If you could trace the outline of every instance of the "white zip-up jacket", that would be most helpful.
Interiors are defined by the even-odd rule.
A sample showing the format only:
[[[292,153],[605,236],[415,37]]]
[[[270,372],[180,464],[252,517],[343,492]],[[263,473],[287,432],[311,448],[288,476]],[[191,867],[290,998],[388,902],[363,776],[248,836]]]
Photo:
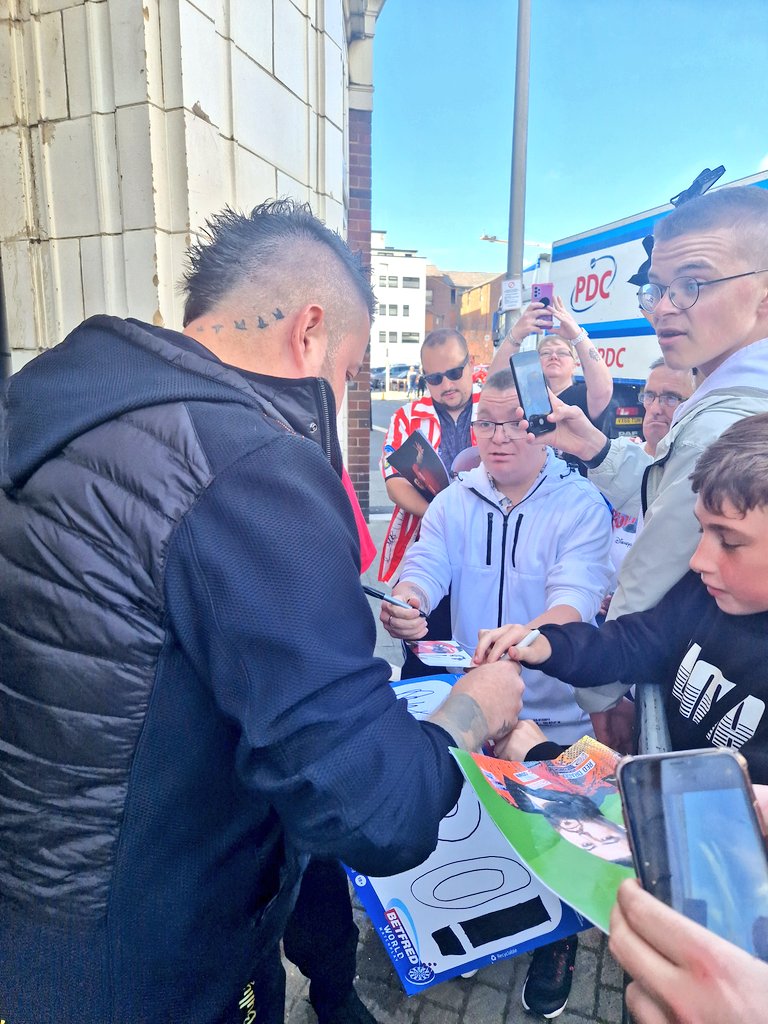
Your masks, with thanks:
[[[592,621],[610,582],[611,517],[608,506],[596,488],[548,449],[545,465],[524,498],[505,515],[483,465],[461,476],[433,500],[422,520],[420,539],[407,550],[400,579],[420,586],[432,609],[451,587],[452,635],[473,652],[478,642],[478,630],[510,623],[526,623],[553,606],[564,604],[574,607],[584,621]],[[522,717],[534,719],[554,742],[569,743],[592,731],[589,718],[577,705],[572,687],[535,669],[524,668],[525,691]]]

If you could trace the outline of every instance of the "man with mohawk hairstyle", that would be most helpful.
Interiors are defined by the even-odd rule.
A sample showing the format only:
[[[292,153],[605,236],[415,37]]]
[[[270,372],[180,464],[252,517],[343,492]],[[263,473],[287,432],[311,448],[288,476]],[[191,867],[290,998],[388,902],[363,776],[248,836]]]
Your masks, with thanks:
[[[284,979],[278,945],[308,858],[341,859],[368,874],[396,873],[423,861],[436,844],[439,820],[455,803],[462,784],[449,745],[473,749],[512,730],[522,699],[519,672],[511,663],[473,672],[428,721],[416,722],[392,693],[388,664],[374,657],[375,625],[359,582],[360,550],[353,512],[342,484],[336,417],[348,381],[359,371],[368,341],[373,298],[368,273],[355,255],[304,206],[285,200],[262,204],[246,216],[228,210],[210,220],[207,236],[191,250],[183,334],[130,319],[92,316],[57,347],[29,363],[6,386],[0,486],[0,1012],[7,1021],[162,1022],[168,1024],[278,1024],[284,1017]]]

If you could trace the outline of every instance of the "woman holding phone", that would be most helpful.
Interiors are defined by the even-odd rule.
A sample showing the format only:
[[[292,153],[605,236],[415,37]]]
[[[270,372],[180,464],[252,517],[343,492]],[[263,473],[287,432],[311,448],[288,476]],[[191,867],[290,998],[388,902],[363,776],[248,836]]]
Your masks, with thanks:
[[[613,380],[606,364],[584,329],[579,326],[559,296],[554,295],[551,304],[539,301],[531,301],[505,337],[495,354],[489,369],[489,374],[508,367],[510,357],[520,351],[523,340],[530,334],[540,334],[537,346],[544,376],[550,390],[566,404],[578,406],[596,427],[606,432],[608,412],[613,394]],[[566,460],[587,475],[579,460],[569,455]],[[573,377],[579,366],[585,382],[574,383]],[[551,329],[553,314],[560,324],[555,330]]]

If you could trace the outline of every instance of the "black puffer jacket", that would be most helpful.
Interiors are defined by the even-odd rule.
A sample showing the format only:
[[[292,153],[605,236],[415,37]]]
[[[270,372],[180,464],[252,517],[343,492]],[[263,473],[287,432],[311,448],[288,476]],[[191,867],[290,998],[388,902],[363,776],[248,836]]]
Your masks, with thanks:
[[[307,852],[340,857],[370,874],[390,873],[420,862],[436,843],[438,821],[458,796],[459,782],[442,729],[414,722],[390,692],[387,665],[373,658],[374,624],[359,586],[357,534],[342,484],[332,395],[326,381],[270,379],[233,370],[188,338],[132,321],[96,316],[10,380],[6,398],[0,518],[0,1012],[9,1022],[239,1022],[238,999],[279,937]]]

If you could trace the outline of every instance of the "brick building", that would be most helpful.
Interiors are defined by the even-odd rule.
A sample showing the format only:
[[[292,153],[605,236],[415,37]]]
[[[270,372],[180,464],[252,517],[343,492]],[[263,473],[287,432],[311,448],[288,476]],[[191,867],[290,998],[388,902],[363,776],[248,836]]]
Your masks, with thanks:
[[[492,275],[479,275],[485,278],[462,292],[457,324],[459,330],[466,338],[469,348],[477,363],[489,363],[493,355],[492,331],[493,327],[493,314],[498,308],[504,274]]]

